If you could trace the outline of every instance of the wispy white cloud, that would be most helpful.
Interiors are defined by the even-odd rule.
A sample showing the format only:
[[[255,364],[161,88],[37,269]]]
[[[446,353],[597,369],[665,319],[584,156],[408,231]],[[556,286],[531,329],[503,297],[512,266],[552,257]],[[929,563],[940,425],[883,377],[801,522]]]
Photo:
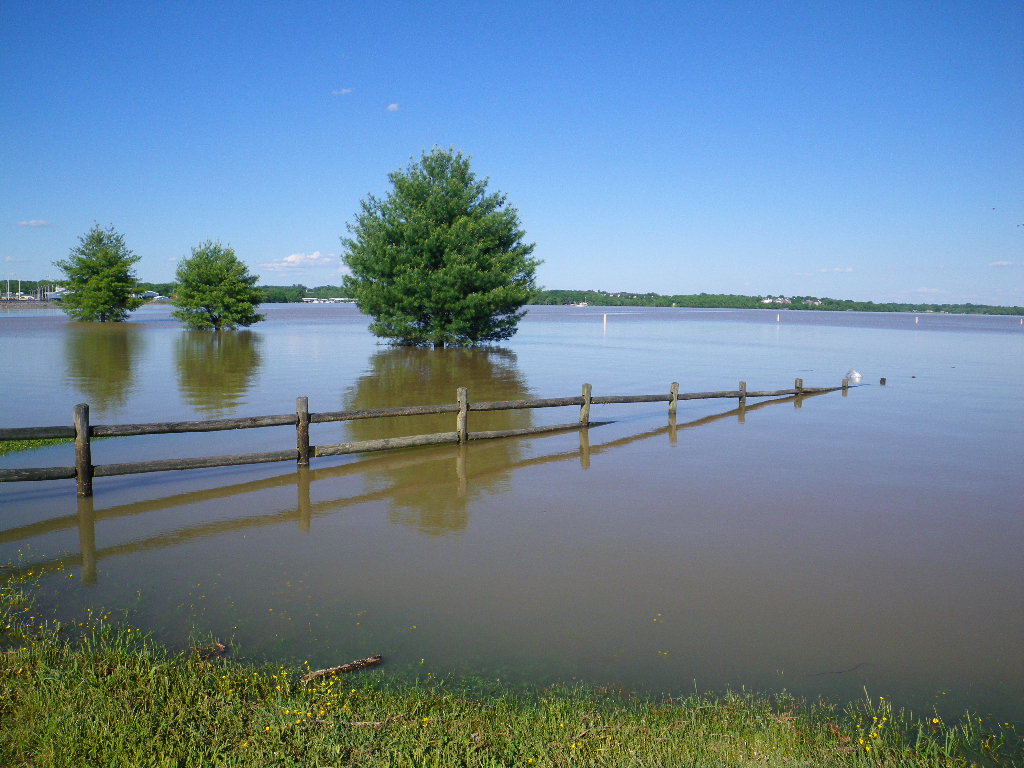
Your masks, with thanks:
[[[920,287],[922,288],[910,289],[909,293],[932,294],[946,294],[950,292],[944,289],[924,287]]]
[[[3,262],[6,263],[26,263],[30,260],[13,256],[9,255],[4,257]]]
[[[390,103],[386,108],[387,111],[394,112],[398,111],[399,107],[399,103]]]
[[[1024,266],[1024,263],[1019,263],[1011,261],[1005,260],[992,262],[988,266],[1000,267]]]
[[[18,222],[18,226],[23,227],[46,227],[50,225],[47,220],[33,219]]]
[[[834,267],[832,268],[821,268],[816,271],[819,273],[853,273],[854,269],[851,267]]]
[[[340,88],[342,89],[333,90],[331,91],[332,95],[346,95],[351,93],[355,90],[352,88]]]
[[[296,253],[273,261],[261,263],[260,267],[268,271],[277,272],[299,271],[310,268],[320,268],[338,265],[337,257],[331,254],[324,255],[317,251],[309,254]]]

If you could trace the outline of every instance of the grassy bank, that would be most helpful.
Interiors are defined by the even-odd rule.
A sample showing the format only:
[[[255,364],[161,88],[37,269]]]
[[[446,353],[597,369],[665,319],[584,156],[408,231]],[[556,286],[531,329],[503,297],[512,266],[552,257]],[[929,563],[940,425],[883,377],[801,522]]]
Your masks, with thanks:
[[[1019,741],[1009,727],[968,716],[955,723],[909,716],[877,696],[838,709],[825,703],[746,693],[653,700],[581,687],[530,691],[499,689],[484,692],[469,681],[390,681],[386,669],[301,683],[306,668],[256,666],[201,652],[172,653],[131,627],[92,613],[66,626],[44,619],[31,601],[31,590],[18,586],[0,586],[0,766],[424,766],[748,766],[917,766],[1024,765]]]
[[[31,440],[18,440],[6,441],[0,440],[0,456],[13,453],[73,442],[71,438],[57,438],[55,439]]]

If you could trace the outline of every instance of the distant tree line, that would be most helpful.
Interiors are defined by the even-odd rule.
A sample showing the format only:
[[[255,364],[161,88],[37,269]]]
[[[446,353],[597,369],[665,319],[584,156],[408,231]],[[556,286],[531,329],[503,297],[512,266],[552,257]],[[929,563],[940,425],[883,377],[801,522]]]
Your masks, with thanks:
[[[302,284],[291,285],[256,285],[255,289],[260,295],[260,303],[294,303],[301,302],[303,298],[348,298],[343,288],[336,285],[324,285],[312,287],[308,287]],[[143,291],[153,291],[163,296],[172,297],[176,289],[176,283],[165,283],[139,282],[139,288]]]
[[[529,303],[536,305],[560,305],[586,303],[601,306],[633,306],[797,310],[936,313],[1004,315],[1024,315],[1024,306],[998,306],[968,303],[958,304],[929,304],[877,303],[809,296],[790,296],[788,304],[773,303],[765,304],[762,300],[773,297],[729,294],[707,294],[664,295],[655,293],[610,292],[595,290],[537,290]],[[352,298],[341,285],[324,285],[309,287],[302,284],[287,285],[257,285],[256,290],[261,294],[261,303],[298,303],[304,298]],[[22,292],[27,295],[35,295],[38,287],[47,290],[60,283],[59,279],[21,280]],[[175,293],[175,283],[138,282],[138,289],[143,292],[150,291],[169,297]],[[18,289],[12,282],[12,294]],[[0,294],[5,286],[0,283]]]
[[[793,310],[936,313],[1005,315],[1024,315],[1024,306],[995,306],[969,303],[959,304],[934,304],[880,303],[809,296],[786,296],[787,303],[765,303],[764,299],[773,297],[707,293],[680,295],[664,295],[653,293],[610,292],[594,290],[538,290],[530,303],[537,305],[560,305],[586,303],[601,306],[633,306]]]

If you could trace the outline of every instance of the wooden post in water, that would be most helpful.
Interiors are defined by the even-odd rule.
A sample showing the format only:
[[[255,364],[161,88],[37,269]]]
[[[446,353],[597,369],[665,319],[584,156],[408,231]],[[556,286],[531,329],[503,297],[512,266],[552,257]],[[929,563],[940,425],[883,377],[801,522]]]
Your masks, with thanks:
[[[844,378],[842,381],[842,391],[844,396],[846,396],[848,391],[850,380],[849,378]]]
[[[457,415],[457,426],[458,440],[461,445],[468,441],[468,391],[466,387],[459,387],[457,390],[457,400],[459,408]]]
[[[746,393],[746,381],[739,381],[739,406],[741,409],[746,407],[746,402],[747,398]]]
[[[79,404],[74,407],[73,418],[75,430],[75,436],[74,440],[77,494],[80,497],[87,497],[92,495],[92,483],[93,471],[91,461],[90,429],[89,420],[89,404]]]
[[[794,387],[797,395],[802,395],[804,386],[802,377],[795,379],[795,383]]]
[[[297,462],[299,466],[309,466],[309,432],[310,418],[307,397],[296,397],[296,406],[297,422],[296,427],[297,449],[298,453]]]
[[[589,431],[588,429],[581,429],[579,432],[580,456],[581,469],[588,470],[590,467],[590,454]]]
[[[588,383],[584,383],[582,387],[582,402],[579,420],[581,425],[588,426],[590,418],[590,411],[592,396],[592,386]]]
[[[670,389],[669,414],[670,419],[674,420],[677,412],[677,408],[679,387],[679,382],[672,382]]]

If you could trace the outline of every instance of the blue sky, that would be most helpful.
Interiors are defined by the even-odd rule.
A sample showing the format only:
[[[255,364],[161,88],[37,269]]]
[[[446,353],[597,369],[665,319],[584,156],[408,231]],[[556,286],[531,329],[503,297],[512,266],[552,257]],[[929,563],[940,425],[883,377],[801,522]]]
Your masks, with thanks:
[[[0,17],[0,278],[44,279],[93,224],[114,225],[139,256],[138,277],[156,282],[173,280],[175,262],[206,238],[229,243],[264,283],[315,285],[340,281],[342,237],[367,193],[385,194],[388,174],[436,144],[471,154],[475,170],[515,204],[541,265],[537,281],[545,287],[645,292],[814,295],[863,300],[1024,304],[1024,5],[1017,0],[846,2],[428,2],[154,3],[3,0]]]

